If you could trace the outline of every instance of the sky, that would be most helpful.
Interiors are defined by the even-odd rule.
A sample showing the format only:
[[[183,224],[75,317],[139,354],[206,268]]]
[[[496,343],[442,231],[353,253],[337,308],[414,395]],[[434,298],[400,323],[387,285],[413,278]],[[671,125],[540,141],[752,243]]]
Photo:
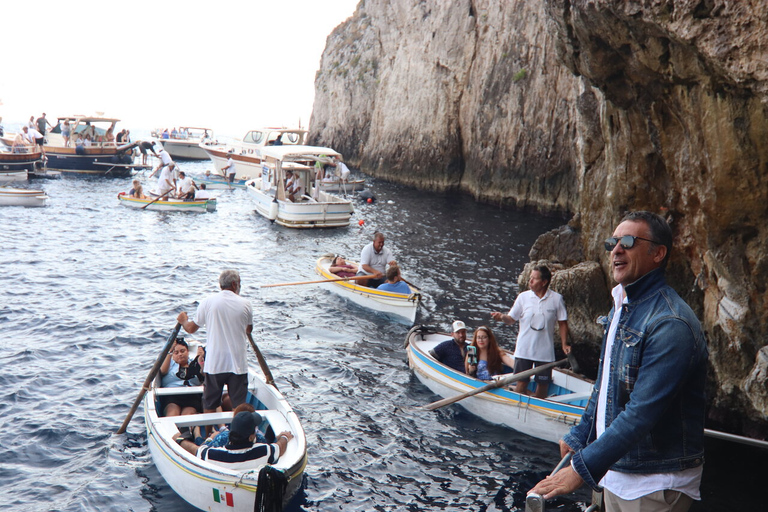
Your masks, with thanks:
[[[333,29],[353,14],[359,0],[171,0],[79,1],[41,0],[34,2],[4,2],[0,29],[7,51],[0,73],[0,114],[6,127],[45,114],[54,125],[57,116],[99,113],[122,120],[118,128],[149,130],[156,127],[197,126],[212,128],[216,134],[240,137],[248,130],[265,126],[308,126],[312,109],[315,77],[327,37]]]

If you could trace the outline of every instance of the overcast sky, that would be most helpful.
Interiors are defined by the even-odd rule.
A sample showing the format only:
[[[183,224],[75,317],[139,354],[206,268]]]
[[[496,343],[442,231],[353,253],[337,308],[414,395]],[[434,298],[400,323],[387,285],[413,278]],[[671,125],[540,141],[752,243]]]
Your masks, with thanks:
[[[314,81],[328,34],[353,13],[359,0],[188,0],[62,1],[40,0],[33,2],[3,2],[0,29],[6,51],[0,75],[0,115],[5,126],[45,112],[52,122],[60,115],[104,113],[124,120],[118,127],[145,129],[185,125],[211,127],[219,134],[241,137],[246,130],[267,125],[308,126],[314,95]]]

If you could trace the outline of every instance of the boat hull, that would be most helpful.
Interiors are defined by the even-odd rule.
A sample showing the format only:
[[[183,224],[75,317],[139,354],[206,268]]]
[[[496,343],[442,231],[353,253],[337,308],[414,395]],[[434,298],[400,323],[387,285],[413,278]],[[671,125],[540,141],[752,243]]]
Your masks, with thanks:
[[[536,438],[556,443],[580,420],[593,386],[592,382],[568,371],[554,369],[549,399],[537,399],[530,395],[519,394],[507,389],[494,389],[460,400],[457,404],[474,414],[492,423],[508,427]],[[419,380],[435,394],[446,398],[458,395],[483,386],[488,383],[456,371],[437,361],[428,354],[440,342],[450,339],[450,335],[431,332],[424,334],[415,326],[408,335],[406,348],[409,366]]]
[[[207,175],[197,180],[200,183],[205,183],[208,190],[227,190],[235,188],[240,189],[245,189],[247,180],[240,180],[236,179],[231,183],[224,177],[211,174],[212,175]]]
[[[32,173],[36,171],[36,166],[42,162],[41,157],[41,153],[39,152],[25,153],[12,153],[0,152],[0,174],[27,172]]]
[[[156,467],[171,488],[189,504],[202,510],[218,510],[232,512],[251,512],[254,508],[260,467],[249,469],[230,469],[225,465],[204,461],[184,450],[173,439],[177,429],[175,421],[184,418],[194,423],[194,419],[209,417],[205,414],[184,417],[162,418],[157,414],[156,390],[154,386],[144,397],[144,413],[149,449]],[[306,436],[295,413],[285,399],[273,386],[269,386],[254,373],[249,372],[249,401],[266,417],[275,433],[289,429],[294,435],[285,453],[273,467],[282,472],[289,479],[282,503],[284,508],[301,487],[303,474],[307,463],[307,453]]]
[[[122,194],[117,196],[121,205],[136,209],[143,209],[155,211],[200,213],[215,212],[217,205],[217,199],[187,201],[176,199],[159,200],[154,202],[152,199],[138,199]]]
[[[345,227],[349,225],[354,209],[351,202],[326,193],[321,192],[318,201],[294,203],[287,200],[275,200],[275,187],[263,192],[260,187],[261,182],[252,180],[247,182],[246,187],[247,191],[255,201],[257,213],[283,226],[291,228],[324,228]],[[278,205],[275,210],[274,204]]]
[[[392,317],[398,321],[412,325],[415,321],[421,298],[419,291],[411,287],[412,292],[410,295],[383,291],[356,284],[354,281],[338,281],[320,284],[326,289],[343,297],[361,306]],[[339,278],[328,270],[332,258],[323,257],[317,260],[315,270],[323,279],[337,279]]]
[[[91,148],[85,149],[83,154],[78,154],[74,148],[50,148],[46,147],[47,167],[68,174],[116,177],[130,177],[133,167],[133,157],[127,156],[119,157],[114,149],[102,148]]]
[[[238,153],[229,154],[227,146],[201,146],[201,147],[213,163],[217,173],[222,176],[229,172],[222,169],[226,167],[228,159],[231,155],[235,164],[235,180],[245,180],[258,179],[262,173],[262,164],[263,160],[260,149],[256,148],[242,149],[242,154]]]
[[[40,190],[19,189],[15,188],[3,187],[0,190],[0,206],[12,206],[35,207],[44,207],[48,198],[44,191]]]
[[[6,171],[2,170],[0,173],[0,183],[6,183],[22,181],[28,181],[28,173],[26,170],[12,171]]]
[[[365,188],[365,181],[361,179],[357,180],[352,180],[342,181],[338,180],[330,181],[322,181],[318,184],[321,191],[348,194],[360,191]]]
[[[174,158],[190,160],[209,160],[208,154],[199,146],[200,140],[195,140],[158,139],[159,141],[167,152]]]

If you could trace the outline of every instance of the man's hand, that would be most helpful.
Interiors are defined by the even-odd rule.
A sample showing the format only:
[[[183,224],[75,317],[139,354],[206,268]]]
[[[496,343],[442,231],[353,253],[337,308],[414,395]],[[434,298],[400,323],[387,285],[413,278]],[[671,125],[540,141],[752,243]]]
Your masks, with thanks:
[[[554,475],[548,476],[537,484],[529,493],[537,493],[546,499],[550,499],[556,496],[571,493],[583,485],[584,481],[573,469],[569,464]]]

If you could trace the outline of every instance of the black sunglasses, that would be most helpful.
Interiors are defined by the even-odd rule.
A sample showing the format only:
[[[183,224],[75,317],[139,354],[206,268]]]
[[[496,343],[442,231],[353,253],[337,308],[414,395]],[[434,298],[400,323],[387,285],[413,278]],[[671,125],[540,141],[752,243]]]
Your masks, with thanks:
[[[657,245],[663,245],[658,242],[640,237],[629,235],[625,235],[619,238],[615,237],[611,237],[605,240],[604,245],[606,251],[613,251],[616,245],[620,245],[624,250],[632,248],[635,244],[635,240],[639,240],[647,241]]]

